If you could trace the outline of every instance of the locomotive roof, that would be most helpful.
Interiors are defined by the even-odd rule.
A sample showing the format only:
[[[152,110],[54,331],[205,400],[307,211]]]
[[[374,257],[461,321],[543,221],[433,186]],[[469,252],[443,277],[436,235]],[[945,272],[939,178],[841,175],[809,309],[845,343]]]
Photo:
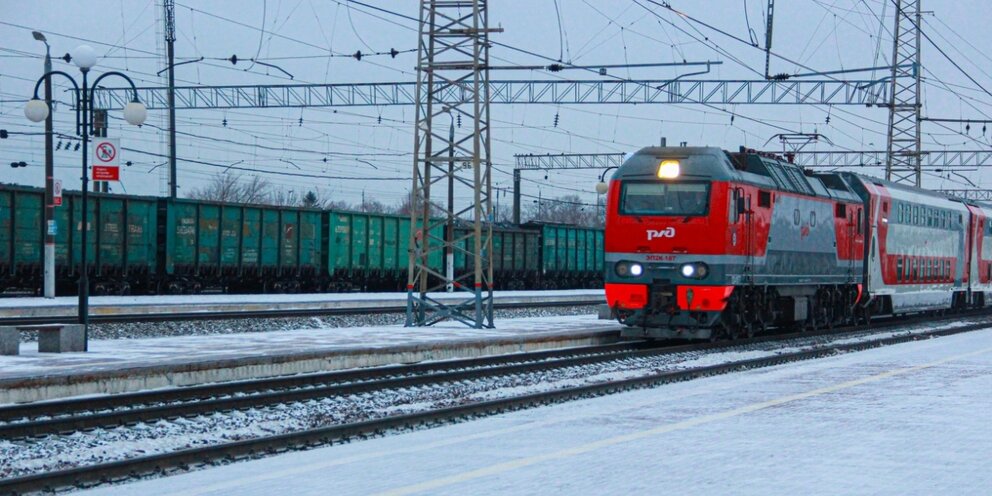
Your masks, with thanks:
[[[821,177],[809,175],[799,166],[756,153],[747,152],[733,153],[714,147],[645,147],[633,154],[613,175],[613,179],[656,178],[659,161],[667,159],[679,160],[682,164],[680,177],[691,180],[696,179],[741,182],[776,190],[848,201],[859,201],[858,197],[844,180],[823,181]]]

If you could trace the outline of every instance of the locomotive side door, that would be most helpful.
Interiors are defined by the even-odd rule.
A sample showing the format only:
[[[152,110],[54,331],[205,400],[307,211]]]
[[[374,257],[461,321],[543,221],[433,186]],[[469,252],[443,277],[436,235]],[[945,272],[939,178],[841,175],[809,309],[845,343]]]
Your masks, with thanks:
[[[753,241],[754,237],[753,228],[753,218],[751,208],[751,194],[741,187],[737,187],[732,190],[730,219],[731,225],[731,244],[740,246],[738,253],[743,255],[744,261],[741,271],[743,282],[749,283],[753,281],[753,264],[754,250]]]

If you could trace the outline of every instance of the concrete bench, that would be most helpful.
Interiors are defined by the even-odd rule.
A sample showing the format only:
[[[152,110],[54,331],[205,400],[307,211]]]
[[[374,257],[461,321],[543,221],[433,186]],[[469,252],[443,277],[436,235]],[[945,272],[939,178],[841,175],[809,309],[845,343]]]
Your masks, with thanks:
[[[39,334],[38,345],[39,353],[81,352],[85,350],[84,330],[82,324],[50,324],[46,325],[0,326],[0,355],[19,355],[20,332],[35,332]]]

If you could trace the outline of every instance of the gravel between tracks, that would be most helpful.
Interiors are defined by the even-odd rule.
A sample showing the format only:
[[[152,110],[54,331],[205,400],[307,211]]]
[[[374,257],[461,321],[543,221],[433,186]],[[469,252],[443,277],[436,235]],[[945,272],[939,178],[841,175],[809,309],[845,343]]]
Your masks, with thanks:
[[[732,349],[684,352],[658,356],[633,358],[561,369],[393,390],[370,392],[355,396],[327,398],[233,412],[219,413],[132,426],[73,433],[67,436],[52,435],[28,440],[0,440],[0,479],[189,448],[338,424],[347,423],[508,396],[549,390],[797,351],[821,344],[854,342],[967,324],[962,322],[931,326],[925,325],[909,326],[901,330],[840,337],[811,337],[736,346]]]
[[[377,314],[335,315],[308,317],[233,319],[118,323],[108,323],[90,324],[90,339],[135,339],[144,338],[265,332],[273,332],[303,329],[376,326],[404,324],[406,313],[379,313]],[[595,312],[595,307],[588,305],[532,308],[528,309],[494,309],[494,319],[502,319],[557,316],[586,315]],[[21,337],[25,342],[37,340],[35,333],[24,333]]]

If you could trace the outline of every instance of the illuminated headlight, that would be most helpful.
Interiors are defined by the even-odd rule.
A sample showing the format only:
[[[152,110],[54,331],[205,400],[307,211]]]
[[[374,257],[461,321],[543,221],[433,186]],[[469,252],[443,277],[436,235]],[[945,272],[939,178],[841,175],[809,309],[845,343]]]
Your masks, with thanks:
[[[690,263],[683,264],[680,268],[681,275],[686,278],[697,279],[704,279],[708,274],[709,270],[707,265],[702,262],[696,262]]]
[[[630,266],[630,274],[635,277],[639,276],[643,274],[643,268],[641,264],[637,263],[632,263]]]
[[[680,174],[680,163],[676,160],[664,160],[659,165],[657,173],[657,177],[664,179],[672,179],[677,178]]]
[[[615,271],[618,276],[623,277],[640,277],[643,273],[643,267],[640,263],[625,261],[620,261],[615,266]]]

